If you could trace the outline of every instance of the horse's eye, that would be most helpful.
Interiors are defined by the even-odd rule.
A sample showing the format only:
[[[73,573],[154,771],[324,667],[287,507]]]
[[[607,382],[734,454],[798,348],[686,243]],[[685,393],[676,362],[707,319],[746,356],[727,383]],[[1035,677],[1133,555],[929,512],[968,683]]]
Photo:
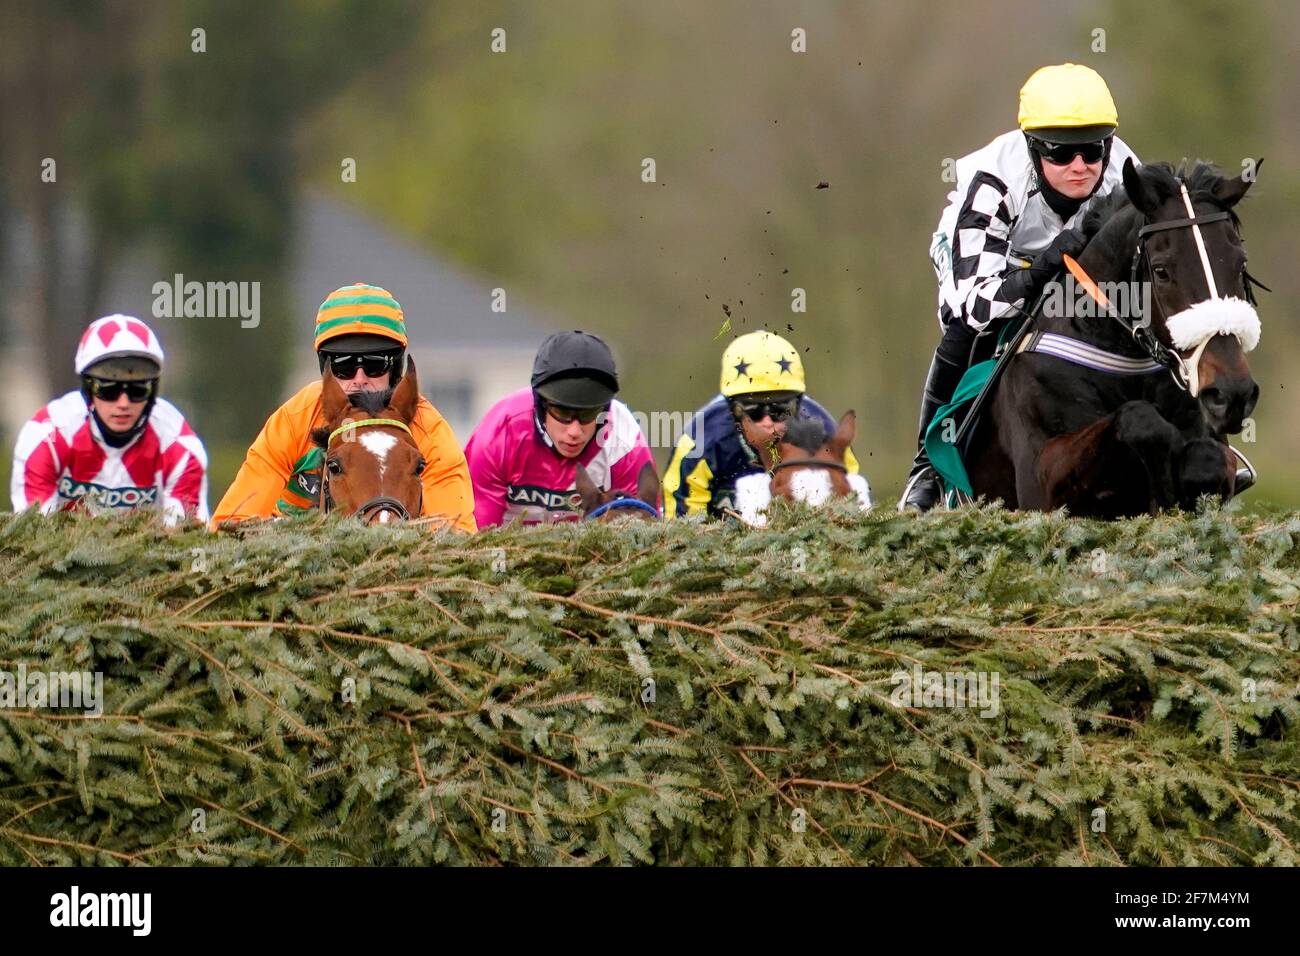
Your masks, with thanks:
[[[328,473],[332,476],[336,476],[341,475],[343,470],[341,463],[338,459],[327,459],[326,466]]]
[[[426,462],[421,457],[416,463],[414,469],[414,474],[418,476],[422,473],[426,466]]]

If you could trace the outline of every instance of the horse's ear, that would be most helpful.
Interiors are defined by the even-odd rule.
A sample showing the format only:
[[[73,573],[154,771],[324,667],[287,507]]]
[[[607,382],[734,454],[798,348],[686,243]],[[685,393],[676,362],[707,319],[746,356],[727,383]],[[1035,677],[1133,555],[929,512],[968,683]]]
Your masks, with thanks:
[[[402,416],[403,420],[409,423],[414,421],[419,403],[420,396],[415,362],[408,357],[406,371],[394,391],[389,405]]]
[[[321,399],[324,422],[331,424],[338,421],[350,403],[348,398],[327,364],[323,373]]]
[[[1154,190],[1142,177],[1133,159],[1129,157],[1125,161],[1123,168],[1123,181],[1126,193],[1133,204],[1141,213],[1150,216],[1155,212],[1159,205],[1159,200]]]
[[[842,460],[846,449],[852,444],[856,436],[856,414],[854,410],[849,410],[839,420],[835,434],[830,438],[828,445],[838,460]]]
[[[643,502],[657,507],[661,485],[653,463],[647,462],[639,472],[637,483],[637,498]]]
[[[580,464],[576,465],[575,487],[582,501],[584,513],[589,513],[601,504],[601,492],[592,480],[584,467]]]
[[[1245,195],[1257,177],[1259,167],[1263,164],[1263,158],[1253,161],[1249,168],[1251,175],[1247,179],[1247,171],[1243,170],[1241,176],[1231,179],[1221,179],[1212,189],[1213,195],[1228,208],[1235,206]]]

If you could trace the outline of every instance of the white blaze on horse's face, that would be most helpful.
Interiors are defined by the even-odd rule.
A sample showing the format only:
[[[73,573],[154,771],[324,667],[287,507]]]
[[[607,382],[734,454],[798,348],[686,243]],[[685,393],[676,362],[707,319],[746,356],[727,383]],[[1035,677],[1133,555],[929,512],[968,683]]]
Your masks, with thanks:
[[[816,507],[821,505],[832,496],[831,475],[826,469],[800,469],[792,473],[790,487],[795,501]]]
[[[396,436],[387,433],[376,431],[367,431],[358,436],[358,442],[368,451],[378,459],[381,483],[386,470],[386,458],[391,449],[396,446],[398,440]],[[379,521],[387,521],[387,511],[380,515]]]

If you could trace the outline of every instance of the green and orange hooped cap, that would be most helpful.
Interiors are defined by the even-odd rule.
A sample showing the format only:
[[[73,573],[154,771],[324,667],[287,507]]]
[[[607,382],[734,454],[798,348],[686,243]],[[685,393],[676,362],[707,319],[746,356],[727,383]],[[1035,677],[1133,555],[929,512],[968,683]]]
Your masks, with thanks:
[[[389,339],[404,348],[408,345],[403,309],[386,289],[361,282],[338,289],[331,293],[319,307],[315,327],[315,349],[320,350],[325,343],[339,336],[359,334],[375,335]]]

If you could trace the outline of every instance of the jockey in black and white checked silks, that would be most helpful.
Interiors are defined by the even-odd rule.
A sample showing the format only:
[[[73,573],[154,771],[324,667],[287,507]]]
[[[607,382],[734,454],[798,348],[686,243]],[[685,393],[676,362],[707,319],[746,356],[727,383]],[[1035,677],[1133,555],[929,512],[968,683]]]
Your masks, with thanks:
[[[996,137],[990,144],[955,161],[956,183],[932,239],[930,255],[939,282],[938,319],[943,328],[956,317],[978,332],[993,320],[1033,304],[1022,301],[1002,302],[995,298],[1005,276],[1044,250],[1063,229],[1078,228],[1091,205],[1122,183],[1122,168],[1127,157],[1139,162],[1130,147],[1117,136],[1113,137],[1108,164],[1098,190],[1065,221],[1048,203],[1038,184],[1038,178],[1024,134],[1018,129]]]
[[[1069,63],[1044,67],[1034,73],[1020,91],[1019,129],[1000,135],[984,147],[949,164],[955,180],[929,249],[938,280],[938,319],[943,333],[923,389],[917,452],[898,507],[927,510],[939,501],[940,484],[924,450],[924,432],[934,414],[951,396],[966,369],[976,333],[1022,309],[1030,308],[1039,290],[1059,268],[1064,254],[1077,254],[1083,241],[1078,229],[1092,204],[1121,184],[1124,161],[1137,156],[1115,133],[1119,118],[1106,83],[1092,68]],[[1081,158],[1092,189],[1066,195],[1051,184],[1042,164],[1050,160],[1057,171]]]

